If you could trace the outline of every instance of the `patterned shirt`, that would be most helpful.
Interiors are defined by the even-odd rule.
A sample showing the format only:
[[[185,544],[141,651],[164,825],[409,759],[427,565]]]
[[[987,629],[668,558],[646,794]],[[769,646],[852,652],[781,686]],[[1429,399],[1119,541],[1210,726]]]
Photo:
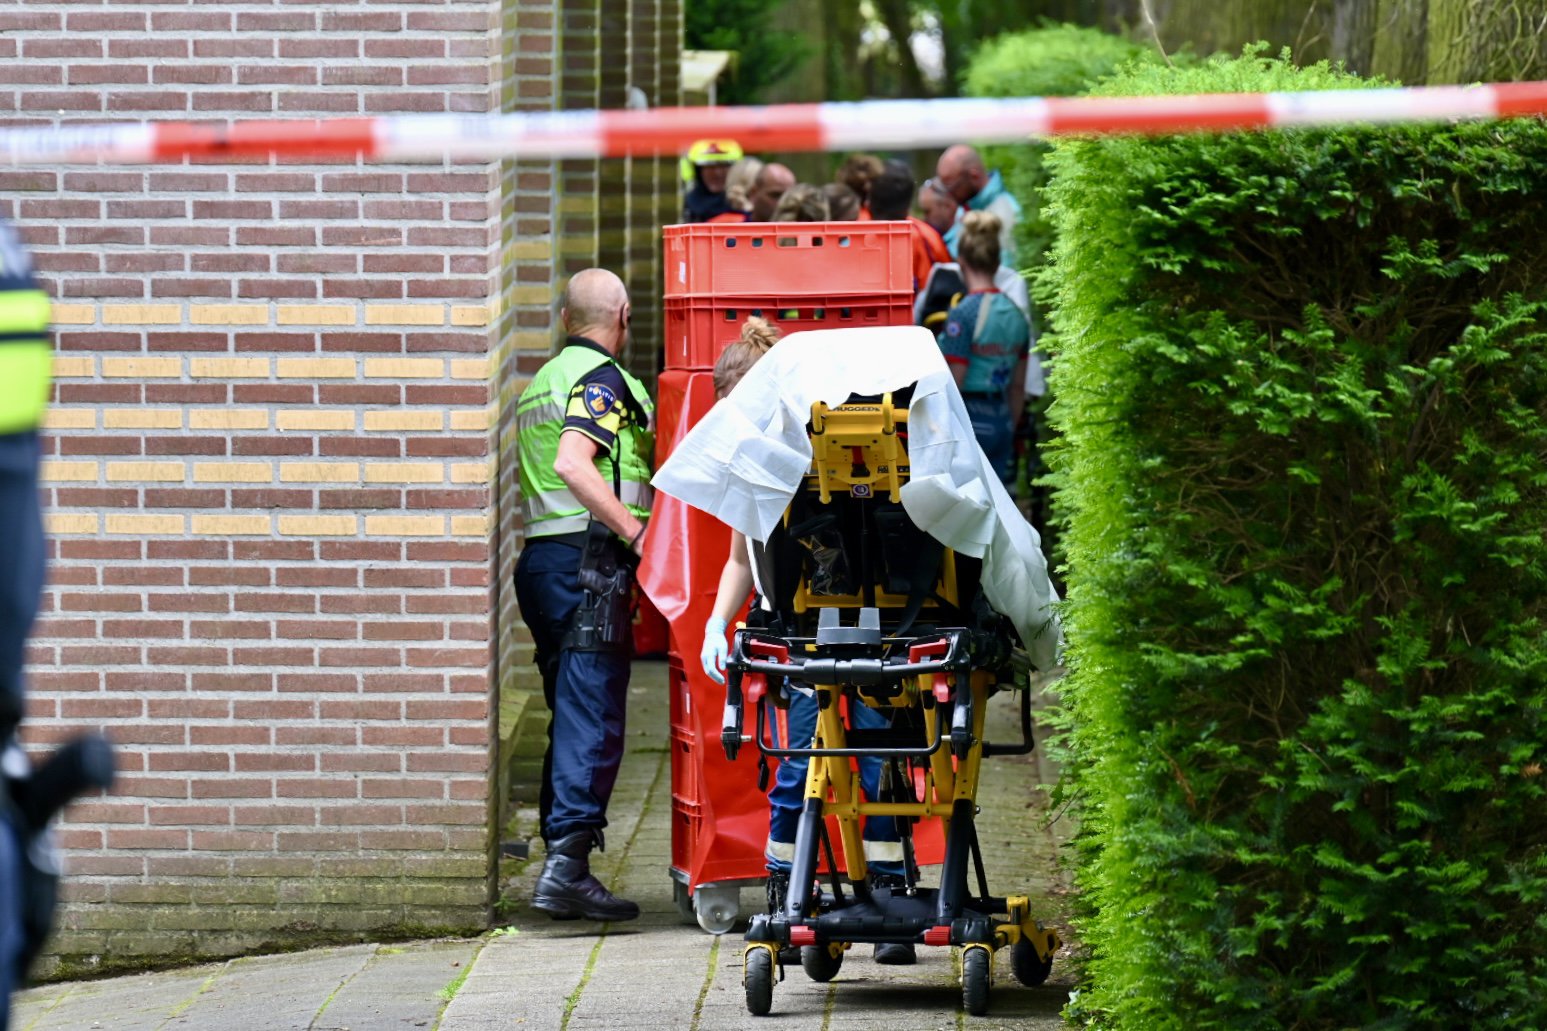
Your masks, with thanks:
[[[950,310],[938,340],[947,362],[967,365],[967,373],[961,387],[963,393],[1003,393],[1010,383],[1017,365],[1030,349],[1029,325],[1019,308],[996,290],[970,293],[958,305]],[[980,337],[974,338],[983,304],[991,304]]]
[[[577,383],[570,394],[562,432],[577,431],[592,439],[605,454],[610,452],[622,427],[635,422],[636,416],[631,407],[632,397],[621,373],[610,359],[590,372]],[[583,338],[571,337],[569,346],[583,346],[607,353],[603,347]]]

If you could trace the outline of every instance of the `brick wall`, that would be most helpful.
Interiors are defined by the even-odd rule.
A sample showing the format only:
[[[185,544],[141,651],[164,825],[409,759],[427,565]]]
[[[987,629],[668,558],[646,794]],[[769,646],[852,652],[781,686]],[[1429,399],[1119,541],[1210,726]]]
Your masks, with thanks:
[[[85,727],[104,726],[121,746],[122,784],[112,797],[79,805],[60,829],[70,875],[56,970],[228,953],[312,938],[482,927],[492,886],[492,697],[497,686],[519,687],[528,669],[507,583],[517,543],[507,406],[550,346],[552,302],[562,276],[554,236],[556,170],[549,164],[376,166],[341,161],[279,166],[211,162],[143,168],[81,166],[0,173],[0,207],[20,224],[57,303],[58,387],[44,446],[52,569],[33,659],[28,746],[43,746]],[[509,0],[377,0],[313,4],[0,1],[0,112],[11,122],[486,111],[554,106],[559,96],[556,4]]]

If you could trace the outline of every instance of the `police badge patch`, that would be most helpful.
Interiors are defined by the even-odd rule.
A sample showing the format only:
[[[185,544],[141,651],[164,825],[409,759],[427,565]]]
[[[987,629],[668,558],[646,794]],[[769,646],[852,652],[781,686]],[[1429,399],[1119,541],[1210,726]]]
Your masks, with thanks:
[[[607,387],[600,384],[589,384],[585,387],[584,396],[584,402],[589,412],[596,418],[601,418],[610,412],[616,403],[616,395]]]

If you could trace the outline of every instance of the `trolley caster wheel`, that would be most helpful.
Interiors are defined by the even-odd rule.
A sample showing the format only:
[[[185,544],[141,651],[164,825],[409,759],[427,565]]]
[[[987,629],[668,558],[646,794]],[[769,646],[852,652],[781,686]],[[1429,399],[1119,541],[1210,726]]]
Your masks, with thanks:
[[[972,1016],[987,1015],[989,998],[991,954],[987,948],[979,947],[964,948],[961,958],[963,1002],[965,1010]]]
[[[1031,941],[1023,937],[1012,946],[1010,952],[1010,962],[1012,973],[1021,984],[1027,987],[1035,987],[1044,983],[1050,974],[1052,967],[1052,956],[1043,961]]]
[[[800,952],[801,965],[804,972],[812,981],[825,983],[831,981],[838,973],[843,963],[844,951],[840,945],[819,944],[811,946],[802,946]]]
[[[739,888],[733,885],[700,885],[692,897],[694,914],[700,927],[708,933],[719,935],[730,931],[736,924],[739,914]]]
[[[672,879],[673,900],[682,923],[688,925],[696,923],[697,919],[694,904],[687,885],[677,880]]]
[[[744,984],[747,1009],[753,1016],[766,1016],[771,1010],[773,983],[773,958],[766,948],[753,948],[747,952],[744,958]]]

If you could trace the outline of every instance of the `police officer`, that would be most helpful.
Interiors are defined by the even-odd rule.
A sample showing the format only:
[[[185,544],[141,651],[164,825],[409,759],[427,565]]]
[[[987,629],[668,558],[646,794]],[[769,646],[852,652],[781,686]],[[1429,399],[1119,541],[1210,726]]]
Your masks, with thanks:
[[[649,510],[652,406],[644,386],[615,362],[628,340],[631,309],[625,285],[610,271],[590,268],[575,275],[568,286],[561,316],[568,336],[563,349],[540,370],[516,403],[517,448],[526,540],[514,574],[519,609],[534,638],[550,718],[540,801],[541,829],[548,851],[532,905],[558,919],[627,920],[638,916],[637,904],[615,896],[589,872],[588,853],[602,845],[607,807],[621,760],[631,647],[630,590]]]
[[[7,1027],[10,993],[19,984],[32,953],[41,944],[35,929],[28,926],[23,847],[24,823],[18,812],[9,782],[26,775],[26,761],[12,739],[23,714],[22,664],[25,641],[36,614],[43,581],[44,551],[37,483],[39,456],[38,431],[49,390],[51,351],[48,334],[49,300],[35,282],[31,261],[10,224],[0,223],[0,696],[0,870],[0,1031]]]

